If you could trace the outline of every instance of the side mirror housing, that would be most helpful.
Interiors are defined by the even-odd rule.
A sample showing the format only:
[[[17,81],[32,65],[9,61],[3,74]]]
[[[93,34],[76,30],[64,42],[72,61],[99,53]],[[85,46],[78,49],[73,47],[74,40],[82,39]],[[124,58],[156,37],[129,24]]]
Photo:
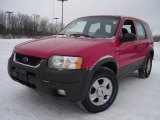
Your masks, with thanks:
[[[127,42],[136,40],[136,35],[132,33],[129,33],[125,34],[125,35],[121,37],[121,42]]]

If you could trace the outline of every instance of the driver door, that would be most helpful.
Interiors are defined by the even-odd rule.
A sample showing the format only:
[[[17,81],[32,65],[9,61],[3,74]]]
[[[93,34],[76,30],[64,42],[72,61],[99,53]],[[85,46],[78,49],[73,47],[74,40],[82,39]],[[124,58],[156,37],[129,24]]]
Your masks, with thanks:
[[[137,51],[138,47],[137,49],[137,40],[129,41],[131,40],[124,41],[120,40],[119,53],[119,68],[122,69],[129,71],[131,68],[132,70],[132,65],[134,68],[134,63],[136,62],[138,58]],[[121,36],[123,37],[125,34],[130,33],[137,35],[136,34],[135,26],[133,20],[125,20],[123,26],[121,30]],[[122,71],[125,72],[122,74],[125,74],[126,71]]]

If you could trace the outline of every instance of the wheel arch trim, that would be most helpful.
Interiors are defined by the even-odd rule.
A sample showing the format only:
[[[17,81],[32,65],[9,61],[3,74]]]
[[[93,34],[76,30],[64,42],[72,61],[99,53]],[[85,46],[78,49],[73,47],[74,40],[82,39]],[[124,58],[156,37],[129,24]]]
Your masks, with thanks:
[[[153,48],[149,50],[148,55],[150,55],[151,54],[154,59],[154,49]]]
[[[109,55],[106,56],[102,57],[98,60],[97,59],[97,63],[96,61],[94,65],[92,65],[92,66],[89,70],[93,72],[94,73],[98,68],[102,67],[103,64],[111,62],[115,64],[116,66],[116,71],[119,71],[117,69],[118,67],[115,59],[113,59],[115,58]],[[113,72],[114,72],[114,71],[113,70]]]

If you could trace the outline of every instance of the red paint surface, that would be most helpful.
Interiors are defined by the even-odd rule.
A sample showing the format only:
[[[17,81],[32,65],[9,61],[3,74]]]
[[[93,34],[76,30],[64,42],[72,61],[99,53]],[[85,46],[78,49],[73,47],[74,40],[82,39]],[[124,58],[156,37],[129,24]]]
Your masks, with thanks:
[[[145,57],[149,50],[152,48],[153,44],[153,39],[149,39],[144,41],[136,40],[132,42],[120,43],[120,32],[125,19],[129,19],[121,16],[121,20],[114,38],[112,39],[100,39],[92,38],[94,39],[88,38],[68,37],[55,37],[55,36],[32,41],[20,44],[21,45],[16,46],[15,52],[27,55],[34,56],[46,59],[50,59],[48,58],[53,55],[75,56],[79,56],[83,58],[83,63],[82,67],[85,68],[90,68],[99,60],[105,56],[112,56],[116,60],[118,68],[120,68],[137,61],[138,60]],[[134,49],[136,45],[139,45],[138,49]],[[135,18],[128,18],[131,19],[135,20]]]

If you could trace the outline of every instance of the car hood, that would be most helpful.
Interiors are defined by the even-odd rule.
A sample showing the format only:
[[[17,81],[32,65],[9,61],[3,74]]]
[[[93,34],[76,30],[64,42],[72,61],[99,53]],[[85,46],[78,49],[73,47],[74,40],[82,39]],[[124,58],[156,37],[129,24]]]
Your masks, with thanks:
[[[34,40],[27,42],[22,43],[16,46],[15,51],[17,53],[33,56],[39,57],[42,58],[46,58],[46,59],[53,55],[77,56],[83,56],[82,54],[89,48],[90,48],[98,44],[103,44],[102,40],[97,40],[89,38],[71,37],[61,37],[53,36],[55,37],[41,38],[43,39]]]

